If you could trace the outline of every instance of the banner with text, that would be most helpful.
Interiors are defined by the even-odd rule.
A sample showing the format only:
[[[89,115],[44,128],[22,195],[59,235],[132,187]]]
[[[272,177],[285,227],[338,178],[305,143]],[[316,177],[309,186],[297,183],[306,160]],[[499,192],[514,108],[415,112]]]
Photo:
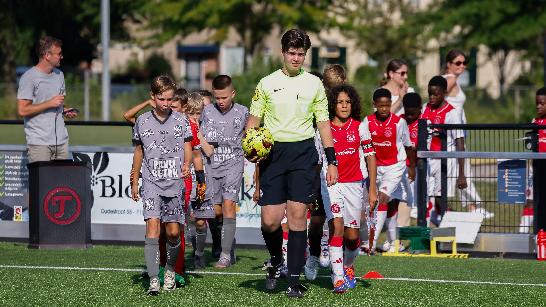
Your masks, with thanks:
[[[84,152],[73,153],[74,160],[89,162],[92,166],[92,175],[91,182],[93,194],[93,203],[91,219],[92,223],[113,224],[144,224],[142,213],[142,203],[133,201],[130,196],[130,189],[129,176],[132,163],[132,153]],[[28,221],[28,171],[26,165],[28,161],[25,151],[0,151],[0,220]],[[240,200],[237,209],[237,226],[260,228],[260,209],[252,200],[254,189],[253,179],[254,165],[245,161],[245,168]]]

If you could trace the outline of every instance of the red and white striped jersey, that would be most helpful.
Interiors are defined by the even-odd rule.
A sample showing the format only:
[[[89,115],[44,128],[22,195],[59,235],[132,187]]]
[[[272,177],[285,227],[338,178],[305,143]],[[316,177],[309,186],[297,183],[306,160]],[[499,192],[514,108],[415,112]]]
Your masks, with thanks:
[[[451,104],[444,102],[445,103],[436,109],[432,109],[428,103],[423,107],[423,112],[421,117],[429,120],[433,124],[462,124],[461,115],[459,109],[455,108]],[[464,131],[457,129],[448,129],[447,132],[447,151],[455,151],[455,140],[464,137]],[[430,151],[441,151],[441,140],[439,136],[433,134],[430,147]]]
[[[541,152],[546,152],[546,129],[539,129],[538,136],[538,151]],[[546,127],[546,119],[544,118],[533,118],[532,123],[539,125],[545,125]]]
[[[391,113],[387,119],[382,122],[377,119],[375,114],[370,115],[365,118],[363,122],[369,129],[376,154],[377,166],[386,166],[395,164],[402,161],[405,161],[407,156],[404,147],[410,147],[411,145],[408,128],[405,120],[397,115]]]
[[[372,144],[370,133],[367,127],[362,125],[361,122],[349,118],[349,120],[341,127],[335,126],[331,121],[330,123],[338,165],[338,182],[355,182],[363,179],[363,175],[360,168],[360,163],[359,148],[362,147],[365,156],[370,155],[375,153]]]

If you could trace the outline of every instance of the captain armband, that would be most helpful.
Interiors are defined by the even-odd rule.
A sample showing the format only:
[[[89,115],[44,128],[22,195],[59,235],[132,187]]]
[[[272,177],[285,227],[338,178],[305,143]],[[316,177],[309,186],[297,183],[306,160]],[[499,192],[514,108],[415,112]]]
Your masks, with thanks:
[[[361,146],[363,150],[364,155],[367,156],[371,155],[375,155],[375,150],[371,139],[366,139],[368,140],[364,140],[361,142]]]

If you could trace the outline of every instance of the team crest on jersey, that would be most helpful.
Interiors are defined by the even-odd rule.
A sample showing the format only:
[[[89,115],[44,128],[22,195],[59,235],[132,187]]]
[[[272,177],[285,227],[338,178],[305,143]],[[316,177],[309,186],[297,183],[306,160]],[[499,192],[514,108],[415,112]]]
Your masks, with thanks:
[[[347,137],[347,141],[350,142],[354,142],[356,139],[355,135],[351,133],[352,134],[348,134]]]
[[[235,129],[239,129],[241,128],[242,120],[240,117],[235,117],[233,121],[233,125]]]
[[[412,130],[410,133],[410,137],[413,138],[417,138],[418,134],[419,133],[415,130]]]
[[[183,132],[182,125],[175,125],[174,128],[174,136],[175,138],[179,138],[183,136]]]
[[[433,119],[433,123],[436,124],[441,124],[442,120],[441,116],[437,116]]]
[[[392,131],[390,129],[386,129],[384,132],[384,136],[387,137],[391,137],[392,135]]]

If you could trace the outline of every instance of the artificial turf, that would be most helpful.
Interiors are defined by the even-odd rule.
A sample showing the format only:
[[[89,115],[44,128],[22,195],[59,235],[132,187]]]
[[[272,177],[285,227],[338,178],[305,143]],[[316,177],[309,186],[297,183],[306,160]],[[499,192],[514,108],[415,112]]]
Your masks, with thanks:
[[[546,306],[546,263],[532,260],[494,259],[460,259],[373,257],[362,256],[358,258],[355,267],[357,274],[361,275],[371,270],[381,272],[386,278],[382,280],[360,280],[356,289],[341,295],[332,294],[330,279],[324,276],[312,282],[303,281],[309,288],[304,299],[287,299],[283,292],[287,282],[281,281],[278,292],[266,293],[264,287],[264,273],[260,268],[267,255],[264,249],[237,249],[237,265],[224,270],[212,269],[214,262],[209,258],[209,267],[201,272],[189,273],[185,287],[154,297],[146,297],[145,292],[149,283],[141,272],[144,263],[142,247],[112,246],[97,246],[84,250],[28,250],[25,244],[13,243],[0,243],[0,306],[97,306],[166,306],[170,305],[223,306],[395,306]],[[39,268],[29,268],[29,266],[129,269],[122,271]],[[328,276],[327,269],[321,269],[319,275]],[[224,272],[243,275],[219,275]],[[477,282],[490,282],[498,284],[483,284]],[[405,278],[398,281],[387,278]],[[6,266],[24,266],[19,268]]]

